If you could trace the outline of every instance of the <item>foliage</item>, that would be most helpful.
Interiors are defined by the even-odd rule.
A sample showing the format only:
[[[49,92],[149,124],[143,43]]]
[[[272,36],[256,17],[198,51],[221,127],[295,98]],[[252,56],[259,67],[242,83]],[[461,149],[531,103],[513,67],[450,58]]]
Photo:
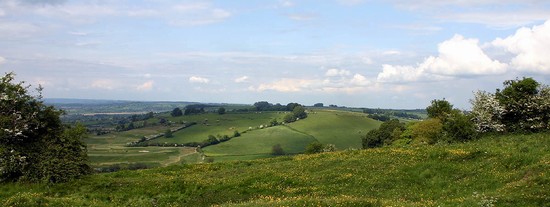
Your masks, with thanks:
[[[504,130],[504,125],[501,121],[503,116],[505,112],[505,108],[500,104],[495,95],[484,91],[478,91],[474,93],[474,99],[470,100],[470,102],[472,105],[472,109],[471,113],[473,122],[475,123],[476,129],[479,132],[500,132]]]
[[[241,135],[236,129],[233,134],[233,137],[237,137],[241,136]]]
[[[66,129],[61,123],[59,116],[63,113],[50,106],[44,105],[40,96],[41,88],[37,88],[38,96],[29,95],[28,86],[23,86],[23,82],[13,83],[14,73],[9,73],[1,78],[0,87],[0,136],[0,181],[13,181],[22,180],[36,182],[42,181],[51,182],[62,182],[73,179],[90,172],[87,162],[86,147],[81,140],[86,135],[86,130],[81,126]]]
[[[387,115],[383,114],[369,114],[368,117],[372,119],[384,122],[387,121],[391,120],[391,117]]]
[[[218,107],[217,113],[221,115],[225,114],[226,113],[226,109],[224,107],[220,107],[219,109]]]
[[[505,112],[502,117],[502,122],[505,126],[506,130],[511,132],[516,131],[538,131],[550,128],[549,127],[550,115],[550,96],[548,86],[541,86],[538,82],[531,78],[524,78],[521,80],[508,80],[504,82],[504,89],[501,90],[497,89],[495,95],[501,105],[505,108]]]
[[[271,154],[275,156],[277,156],[284,155],[285,153],[283,149],[280,144],[277,144],[273,146],[272,149]]]
[[[451,112],[454,106],[449,103],[449,102],[444,99],[442,100],[433,100],[431,101],[431,105],[426,108],[427,113],[429,118],[438,118],[444,122],[446,118]]]
[[[443,125],[439,119],[435,118],[430,118],[407,126],[406,133],[402,134],[407,134],[411,137],[406,137],[414,140],[417,142],[433,144],[443,139]]]
[[[404,124],[397,119],[392,119],[392,120],[382,123],[379,128],[370,131],[363,137],[362,142],[364,149],[378,147],[391,144],[393,141],[399,139],[401,134],[405,129]]]
[[[324,107],[324,104],[322,103],[317,103],[312,106],[316,107]]]
[[[183,114],[182,110],[178,107],[177,107],[173,109],[171,113],[171,116],[174,117],[182,116]]]
[[[449,116],[448,116],[443,125],[443,131],[445,132],[445,136],[451,141],[467,141],[475,139],[478,136],[474,122],[472,122],[470,116],[464,114],[458,110],[453,110]]]
[[[169,129],[167,129],[164,134],[164,137],[168,138],[172,138],[173,136],[172,131]]]
[[[306,146],[305,151],[306,154],[313,154],[322,152],[324,145],[321,143],[317,141],[313,142],[312,142]]]

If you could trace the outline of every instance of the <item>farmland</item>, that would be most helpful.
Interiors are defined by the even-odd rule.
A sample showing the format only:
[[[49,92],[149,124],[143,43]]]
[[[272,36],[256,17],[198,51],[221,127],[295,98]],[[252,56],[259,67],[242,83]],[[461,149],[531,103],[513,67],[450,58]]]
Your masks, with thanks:
[[[360,137],[370,130],[379,126],[380,122],[371,119],[361,113],[344,111],[315,109],[309,112],[309,118],[288,124],[269,127],[271,121],[281,122],[286,112],[259,112],[229,113],[221,115],[216,113],[207,113],[173,117],[166,113],[159,113],[144,122],[155,123],[162,119],[168,120],[168,125],[153,124],[145,127],[119,132],[115,132],[99,135],[92,135],[85,141],[88,145],[89,156],[93,166],[106,166],[118,164],[124,164],[141,163],[151,167],[162,166],[169,164],[202,162],[204,157],[213,157],[214,161],[243,160],[272,157],[271,152],[273,146],[277,144],[281,145],[287,154],[293,154],[302,153],[309,143],[317,141],[327,144],[334,144],[338,149],[361,148],[361,141]],[[219,144],[206,147],[201,150],[189,147],[160,147],[156,146],[140,147],[128,147],[127,143],[138,141],[143,137],[163,133],[169,129],[175,129],[184,123],[196,123],[196,124],[181,130],[174,132],[172,138],[162,137],[146,141],[148,145],[160,144],[169,146],[175,144],[181,144],[204,141],[210,136],[233,136],[235,131],[242,133],[241,136]],[[180,161],[174,163],[173,159],[177,157]]]

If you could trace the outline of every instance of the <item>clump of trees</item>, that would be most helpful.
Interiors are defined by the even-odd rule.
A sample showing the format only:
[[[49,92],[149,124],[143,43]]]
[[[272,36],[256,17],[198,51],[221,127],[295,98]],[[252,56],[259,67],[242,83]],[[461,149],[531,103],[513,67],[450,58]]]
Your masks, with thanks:
[[[275,156],[285,155],[285,153],[281,145],[279,144],[277,144],[272,147],[272,151],[271,154]]]
[[[336,149],[335,145],[331,144],[323,144],[317,141],[313,142],[312,142],[305,147],[305,154],[313,154],[325,152],[331,152],[336,151]]]
[[[499,89],[493,94],[483,91],[479,91],[474,94],[474,99],[471,100],[472,108],[473,120],[479,132],[535,132],[550,129],[550,89],[547,85],[543,85],[531,78],[522,78],[524,79],[508,80],[503,83],[504,89]]]
[[[283,118],[285,123],[290,123],[298,120],[307,118],[307,114],[304,107],[300,105],[295,105],[291,113],[288,114]]]
[[[428,119],[406,125],[395,119],[384,122],[379,128],[368,132],[363,138],[363,148],[372,148],[391,144],[399,140],[399,143],[421,143],[432,144],[440,142],[462,142],[475,139],[484,133],[493,132],[538,132],[550,129],[550,88],[537,82],[531,78],[504,81],[504,89],[497,89],[494,94],[483,91],[474,92],[474,98],[470,101],[472,105],[472,111],[467,114],[453,107],[451,103],[444,99],[431,101],[431,105],[426,108]]]
[[[64,182],[91,173],[91,169],[88,164],[86,145],[81,141],[86,135],[86,130],[83,126],[79,125],[73,127],[65,126],[61,123],[60,116],[62,112],[51,106],[46,106],[41,99],[41,87],[36,89],[37,95],[29,95],[29,86],[25,86],[23,82],[14,83],[14,73],[8,73],[0,79],[0,124],[1,128],[0,133],[0,181],[18,181],[41,182]]]
[[[183,115],[183,111],[178,107],[177,107],[173,109],[171,113],[171,116],[174,117],[182,116]]]

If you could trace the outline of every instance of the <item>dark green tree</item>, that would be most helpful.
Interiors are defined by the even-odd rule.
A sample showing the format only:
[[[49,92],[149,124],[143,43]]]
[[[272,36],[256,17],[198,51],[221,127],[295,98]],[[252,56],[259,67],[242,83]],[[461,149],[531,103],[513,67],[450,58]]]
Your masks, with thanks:
[[[391,144],[392,142],[399,138],[399,136],[405,129],[404,124],[397,119],[392,119],[392,120],[382,123],[378,129],[374,129],[370,131],[363,138],[362,143],[364,149],[378,147]]]
[[[171,113],[171,116],[174,117],[182,116],[183,115],[183,111],[178,107],[177,107],[173,109]]]
[[[277,144],[273,146],[272,149],[272,155],[278,156],[286,154],[285,153],[283,149],[280,144]]]
[[[164,137],[167,138],[172,138],[173,136],[173,134],[171,130],[169,129],[167,129],[164,134]]]
[[[450,114],[454,106],[444,99],[441,100],[433,100],[431,101],[431,105],[426,108],[427,113],[429,118],[438,118],[443,121],[444,121],[446,117]]]
[[[224,107],[220,107],[219,109],[218,107],[217,113],[220,115],[222,115],[226,113],[226,109]]]
[[[87,160],[86,145],[80,140],[86,135],[86,131],[81,125],[73,128],[68,128],[63,125],[59,117],[63,113],[51,106],[46,106],[41,99],[41,86],[36,90],[38,95],[34,96],[29,94],[28,87],[22,82],[14,84],[14,73],[8,73],[0,79],[0,124],[1,128],[0,133],[0,181],[15,181],[22,180],[34,182],[62,182],[73,179],[91,172]]]
[[[307,113],[305,112],[305,108],[302,106],[300,105],[293,108],[292,113],[296,119],[297,118],[302,119],[307,118]]]
[[[504,89],[502,90],[497,89],[495,95],[500,104],[506,109],[502,117],[502,123],[504,124],[507,131],[536,131],[542,129],[547,129],[550,121],[550,105],[548,99],[550,99],[547,86],[542,87],[538,82],[531,78],[526,78],[520,79],[504,81]]]
[[[305,153],[308,154],[312,154],[319,153],[323,151],[324,145],[321,143],[317,141],[316,141],[308,144],[305,149]]]

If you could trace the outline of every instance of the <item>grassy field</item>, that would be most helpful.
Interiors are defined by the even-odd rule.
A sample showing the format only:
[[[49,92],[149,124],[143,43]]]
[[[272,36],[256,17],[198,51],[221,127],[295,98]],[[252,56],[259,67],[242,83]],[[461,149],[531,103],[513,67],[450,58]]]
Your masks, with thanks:
[[[288,156],[250,161],[238,161],[207,164],[177,165],[155,169],[98,174],[68,183],[51,185],[33,184],[4,184],[0,186],[0,205],[7,206],[213,206],[438,206],[550,206],[550,134],[541,134],[494,136],[462,144],[398,147],[388,147],[365,150],[351,150],[311,155]]]
[[[304,151],[306,145],[317,140],[313,136],[298,132],[286,126],[276,126],[258,130],[255,130],[242,134],[242,136],[234,138],[226,142],[204,148],[203,151],[208,157],[213,157],[216,161],[229,160],[241,160],[255,158],[271,157],[272,147],[279,143],[285,152],[291,154],[300,153]]]
[[[206,147],[204,151],[207,156],[215,158],[215,161],[244,160],[271,157],[272,146],[279,143],[287,153],[293,154],[303,152],[306,145],[316,140],[328,144],[335,144],[338,149],[361,148],[361,136],[370,130],[379,126],[380,122],[368,118],[362,113],[328,110],[314,110],[309,112],[309,117],[305,119],[289,124],[265,129],[258,129],[260,125],[266,126],[274,119],[281,122],[286,112],[266,112],[232,113],[221,115],[212,113],[175,117],[171,117],[168,113],[160,114],[146,122],[157,123],[160,117],[165,118],[172,122],[172,126],[166,126],[158,125],[121,132],[116,132],[98,136],[92,136],[86,140],[91,161],[94,166],[101,166],[122,163],[145,163],[151,166],[163,166],[171,162],[171,157],[179,157],[188,162],[202,162],[202,155],[197,160],[194,149],[181,150],[177,148],[163,147],[125,147],[126,143],[132,142],[146,136],[163,133],[170,128],[176,128],[184,122],[188,123],[196,122],[197,124],[174,133],[172,138],[160,138],[149,141],[151,143],[176,143],[180,144],[192,142],[201,142],[207,139],[209,135],[225,135],[232,136],[235,131],[244,132],[241,137],[213,146]],[[184,157],[189,154],[190,158]]]
[[[362,147],[361,142],[361,137],[371,130],[380,127],[381,122],[368,118],[366,114],[353,112],[329,110],[313,110],[308,113],[308,118],[289,124],[290,127],[297,130],[308,134],[316,138],[320,142],[326,144],[334,144],[337,149],[360,148]]]
[[[235,130],[241,132],[247,130],[251,127],[255,128],[261,125],[268,125],[272,119],[276,119],[282,122],[282,118],[285,114],[282,112],[264,112],[258,113],[253,112],[249,113],[230,113],[222,115],[213,113],[175,117],[169,117],[168,120],[178,123],[179,122],[195,122],[198,124],[175,133],[173,138],[162,138],[151,141],[153,143],[162,143],[166,142],[171,143],[177,143],[200,142],[206,140],[209,135],[225,135],[232,136]]]
[[[165,131],[169,127],[156,126],[121,132],[116,132],[99,136],[91,136],[85,140],[88,147],[88,155],[91,162],[92,166],[97,167],[101,166],[118,164],[141,163],[147,164],[149,166],[165,166],[169,164],[175,164],[174,159],[178,160],[182,159],[186,160],[183,156],[192,155],[196,153],[194,148],[159,147],[125,147],[126,143],[138,140],[144,136],[161,133]],[[192,161],[195,159],[187,159],[188,161]]]

